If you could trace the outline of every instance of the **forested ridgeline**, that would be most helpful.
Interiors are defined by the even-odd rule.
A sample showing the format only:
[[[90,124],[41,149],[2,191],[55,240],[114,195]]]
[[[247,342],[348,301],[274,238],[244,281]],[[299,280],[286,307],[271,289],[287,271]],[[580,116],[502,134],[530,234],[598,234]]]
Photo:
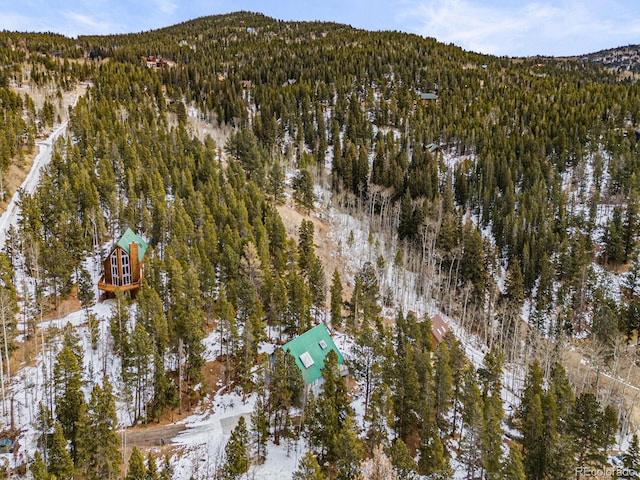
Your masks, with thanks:
[[[354,335],[358,349],[353,368],[364,392],[364,433],[360,437],[343,381],[330,361],[323,395],[305,404],[305,433],[315,457],[304,457],[309,471],[320,470],[331,477],[353,478],[362,458],[388,455],[403,479],[416,472],[449,479],[453,459],[475,478],[540,478],[567,478],[575,465],[603,464],[617,426],[616,412],[589,393],[574,393],[560,364],[532,365],[519,411],[510,418],[525,459],[517,448],[503,456],[502,362],[515,360],[528,345],[521,341],[521,318],[526,301],[530,326],[551,338],[588,334],[613,359],[622,333],[630,340],[640,324],[640,265],[638,261],[638,156],[635,132],[640,108],[638,85],[623,82],[593,63],[546,58],[512,59],[483,56],[425,38],[393,32],[367,32],[329,23],[286,23],[247,13],[199,19],[166,29],[139,34],[71,39],[50,35],[0,33],[0,56],[7,65],[0,74],[5,123],[14,125],[6,162],[29,146],[24,115],[30,109],[13,91],[29,63],[29,83],[65,90],[79,80],[91,80],[91,86],[70,114],[69,135],[58,143],[38,191],[21,197],[22,219],[7,241],[6,256],[14,270],[22,269],[33,282],[33,295],[22,295],[31,335],[43,310],[57,307],[77,284],[84,305],[93,303],[84,261],[92,253],[104,258],[108,244],[129,226],[150,240],[144,284],[136,298],[135,318],[129,318],[128,299],[119,295],[109,331],[136,418],[159,418],[165,409],[197,404],[202,393],[203,337],[217,327],[225,384],[261,391],[254,369],[261,341],[283,342],[308,329],[326,311],[331,324]],[[323,180],[328,163],[333,204],[370,217],[371,225],[399,240],[434,287],[433,296],[450,313],[494,347],[478,372],[465,361],[460,344],[451,336],[436,348],[429,341],[428,324],[400,311],[392,320],[394,328],[384,327],[376,267],[367,262],[357,276],[348,310],[338,269],[329,283],[314,243],[314,224],[303,220],[296,239],[289,238],[275,206],[285,199],[291,185],[295,202],[305,214],[314,209],[314,178]],[[284,358],[275,358],[270,386],[255,414],[266,408],[266,433],[255,432],[257,445],[293,435],[291,408],[300,407],[300,381]],[[100,479],[115,460],[95,466],[76,448],[85,418],[61,415],[69,398],[78,399],[79,384],[52,394],[51,408],[70,447],[72,469]],[[193,139],[187,118],[193,111],[210,123],[236,128],[225,145]],[[631,263],[624,289],[616,295],[595,275],[594,260],[610,270]],[[232,478],[247,461],[241,456],[221,467]],[[246,433],[239,424],[228,458]],[[257,463],[267,454],[257,447]],[[284,173],[295,172],[290,186]]]

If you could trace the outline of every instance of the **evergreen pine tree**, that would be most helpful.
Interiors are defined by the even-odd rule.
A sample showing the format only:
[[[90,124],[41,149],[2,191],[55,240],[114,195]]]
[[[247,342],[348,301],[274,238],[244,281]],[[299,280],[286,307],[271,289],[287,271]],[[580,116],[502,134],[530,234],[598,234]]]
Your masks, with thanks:
[[[157,465],[156,460],[152,452],[149,452],[147,457],[146,464],[146,473],[145,480],[159,480],[160,478]]]
[[[318,312],[322,312],[324,314],[326,307],[326,279],[324,269],[321,260],[317,257],[315,257],[312,262],[308,276],[308,284],[311,297],[311,301],[317,316]]]
[[[511,446],[509,450],[509,454],[508,459],[504,462],[503,467],[503,471],[502,476],[503,480],[525,480],[526,478],[522,461],[522,457],[519,450],[516,446]]]
[[[400,215],[398,227],[398,235],[401,240],[406,239],[411,240],[418,234],[418,222],[416,217],[416,213],[409,190],[407,190],[403,196],[401,202]]]
[[[452,472],[448,460],[445,455],[445,450],[436,425],[431,421],[426,420],[428,426],[422,429],[420,443],[420,457],[418,463],[420,473],[434,479],[440,479],[449,478]]]
[[[464,382],[464,377],[468,368],[467,363],[468,363],[461,343],[450,330],[445,334],[444,341],[447,345],[449,350],[449,366],[452,373],[453,395],[453,404],[452,427],[450,435],[454,435],[456,431],[461,407],[461,400]],[[426,335],[426,341],[431,343],[431,335]]]
[[[640,479],[640,448],[637,434],[634,434],[627,450],[622,456],[623,467],[623,471],[618,478],[626,480],[635,480]]]
[[[474,370],[469,370],[465,376],[463,394],[463,405],[462,418],[464,430],[460,442],[460,450],[459,459],[466,469],[468,478],[476,478],[482,467],[482,456],[480,446],[482,435],[483,420],[482,407],[482,397],[480,389],[477,382],[476,375]]]
[[[447,431],[449,427],[448,422],[448,416],[453,393],[452,386],[452,373],[450,367],[450,361],[449,352],[446,343],[443,342],[437,345],[435,356],[434,387],[434,405],[436,422],[441,431]]]
[[[274,443],[278,445],[283,434],[286,435],[289,422],[289,412],[292,407],[296,406],[300,406],[303,389],[303,382],[301,374],[292,356],[280,349],[275,352],[273,364],[271,364],[269,389],[270,393],[267,403],[267,407],[272,420],[274,439]]]
[[[39,451],[37,449],[34,456],[34,461],[30,468],[31,473],[33,477],[33,480],[49,480],[50,477],[47,471],[47,467]]]
[[[390,360],[394,374],[390,380],[393,384],[393,403],[396,414],[395,430],[398,436],[406,441],[416,426],[417,422],[417,415],[419,404],[419,386],[415,366],[414,351],[412,346],[406,338],[402,328],[398,327],[396,343],[397,347],[395,354]],[[401,325],[404,321],[403,315],[399,311],[396,324]]]
[[[479,230],[477,229],[469,222],[463,227],[463,255],[460,264],[460,274],[463,281],[472,283],[474,290],[474,299],[478,302],[482,304],[487,274],[485,266],[485,259],[482,236]]]
[[[144,461],[144,458],[138,447],[134,445],[132,449],[131,455],[129,459],[127,474],[124,480],[145,480],[146,478],[147,472]]]
[[[623,227],[623,237],[625,249],[625,258],[629,257],[635,248],[637,236],[639,230],[638,219],[640,205],[638,202],[638,197],[637,192],[634,192],[628,202]]]
[[[574,408],[569,423],[569,431],[575,443],[577,467],[606,465],[606,449],[614,442],[614,435],[617,428],[617,418],[614,411],[608,407],[603,412],[594,394],[590,393],[584,393],[576,398]]]
[[[572,413],[575,401],[573,389],[567,377],[565,369],[563,365],[556,362],[552,367],[549,380],[550,387],[548,392],[551,397],[550,401],[554,406],[557,415],[556,430],[559,434],[566,434],[568,429],[568,423]]]
[[[78,299],[85,310],[88,314],[88,309],[91,307],[95,300],[94,286],[93,282],[89,273],[85,268],[81,268],[78,281]]]
[[[313,178],[308,169],[304,168],[299,171],[299,172],[294,178],[292,186],[294,191],[293,197],[298,207],[308,213],[314,209],[314,203],[316,199],[313,189],[314,187]]]
[[[261,464],[265,461],[267,453],[267,443],[269,432],[269,422],[262,395],[258,395],[254,409],[251,416],[251,426],[252,442],[254,446],[254,450],[256,463]]]
[[[389,456],[396,472],[398,480],[416,480],[418,476],[417,472],[418,466],[413,458],[410,454],[405,442],[398,438],[392,444],[388,451]]]
[[[640,297],[640,254],[636,253],[632,256],[631,264],[623,285],[631,299]]]
[[[379,445],[388,445],[388,428],[393,425],[394,419],[394,412],[390,387],[384,382],[379,382],[374,388],[372,392],[365,419],[368,423],[368,427],[366,433],[366,438],[367,452],[372,452],[375,447]]]
[[[524,456],[524,466],[529,478],[542,478],[547,469],[548,455],[547,443],[544,437],[542,402],[544,392],[542,387],[543,373],[539,362],[536,358],[530,365],[517,414],[521,427]]]
[[[62,428],[66,438],[71,442],[71,454],[76,464],[80,427],[86,414],[86,402],[82,391],[81,368],[77,361],[77,357],[68,346],[64,346],[56,357],[56,362],[54,366],[55,402],[56,417]]]
[[[625,241],[625,233],[623,228],[622,213],[620,208],[615,208],[613,212],[612,216],[607,225],[604,238],[606,261],[613,264],[618,264],[626,262],[627,257]]]
[[[529,478],[542,478],[547,469],[548,461],[547,443],[544,437],[542,402],[541,396],[538,392],[529,400],[522,426],[524,454],[524,468]]]
[[[363,382],[364,394],[364,416],[368,416],[369,403],[372,392],[380,378],[380,358],[378,354],[379,345],[377,345],[378,339],[373,330],[368,324],[364,324],[359,334],[356,339],[356,343],[354,347],[354,358],[352,364],[356,377]]]
[[[146,328],[140,323],[136,323],[133,331],[130,336],[129,345],[127,351],[122,355],[122,359],[125,364],[125,374],[124,379],[127,387],[131,389],[133,393],[134,416],[138,419],[142,417],[144,412],[146,417],[146,411],[144,403],[146,398],[146,394],[150,386],[151,380],[152,355],[154,351],[152,340],[147,332]]]
[[[293,473],[292,480],[324,480],[325,478],[319,465],[315,457],[311,451],[307,451],[300,461],[297,470]]]
[[[74,468],[72,456],[67,449],[67,441],[64,436],[62,427],[60,423],[56,422],[54,426],[54,430],[51,447],[49,454],[48,472],[50,476],[54,477],[59,480],[70,480],[74,478]]]
[[[107,478],[117,478],[120,472],[120,438],[117,431],[117,418],[115,400],[112,387],[107,378],[104,376],[102,386],[96,384],[93,388],[86,421],[82,431],[82,443],[80,447],[81,462],[87,479],[92,480],[99,480]]]
[[[298,253],[298,264],[300,271],[308,275],[315,257],[314,231],[314,225],[312,221],[303,219],[299,228]]]
[[[340,275],[338,269],[336,268],[333,273],[330,290],[330,312],[331,324],[334,328],[338,328],[342,327],[343,320],[342,317],[343,289]]]
[[[38,448],[43,451],[45,465],[48,460],[49,450],[51,447],[51,434],[54,424],[54,420],[50,410],[41,402],[38,406],[38,411],[36,419],[36,426],[38,432],[37,443]]]
[[[276,158],[273,162],[269,170],[268,175],[268,188],[267,192],[271,195],[274,202],[282,202],[284,198],[284,186],[285,176],[284,171],[279,161]]]
[[[498,479],[502,469],[501,461],[502,429],[501,425],[503,414],[501,395],[502,386],[501,382],[503,355],[492,349],[485,357],[484,361],[486,370],[483,380],[483,425],[481,447],[485,475],[488,480]]]
[[[325,358],[322,373],[324,380],[323,389],[315,400],[308,402],[305,415],[305,432],[313,452],[317,452],[320,465],[335,465],[343,447],[339,441],[346,419],[352,415],[348,397],[346,384],[344,378],[340,375],[337,354],[332,349]]]
[[[249,435],[244,417],[241,416],[238,421],[225,448],[225,463],[223,467],[223,476],[225,480],[233,480],[239,478],[248,471],[250,464],[249,449]]]
[[[364,449],[361,441],[358,437],[356,422],[352,414],[349,414],[344,420],[337,438],[337,444],[339,447],[335,460],[335,468],[337,473],[336,480],[349,480],[358,478],[360,470],[360,466],[364,453]]]

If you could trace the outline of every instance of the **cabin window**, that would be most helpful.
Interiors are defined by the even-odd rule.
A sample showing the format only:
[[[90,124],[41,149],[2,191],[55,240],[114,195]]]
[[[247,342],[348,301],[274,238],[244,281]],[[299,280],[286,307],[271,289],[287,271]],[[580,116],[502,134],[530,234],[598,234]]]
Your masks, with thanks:
[[[130,257],[125,251],[121,251],[122,278],[122,285],[127,285],[131,284],[131,274]]]
[[[115,248],[110,257],[111,271],[111,279],[112,285],[118,286],[119,284],[119,274],[118,269],[117,252],[117,248],[116,250]]]

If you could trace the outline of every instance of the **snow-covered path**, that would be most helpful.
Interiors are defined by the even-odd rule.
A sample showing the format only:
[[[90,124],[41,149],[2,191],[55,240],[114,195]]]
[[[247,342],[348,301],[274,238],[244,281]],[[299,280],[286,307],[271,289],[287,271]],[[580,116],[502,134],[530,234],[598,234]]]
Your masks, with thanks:
[[[16,225],[19,217],[20,209],[18,204],[21,191],[28,193],[33,193],[38,185],[43,169],[50,161],[52,156],[54,142],[66,131],[68,121],[65,121],[57,127],[46,140],[37,143],[40,150],[34,160],[30,171],[19,189],[14,193],[10,202],[5,211],[0,217],[0,249],[3,248],[6,240],[6,233],[11,225]]]

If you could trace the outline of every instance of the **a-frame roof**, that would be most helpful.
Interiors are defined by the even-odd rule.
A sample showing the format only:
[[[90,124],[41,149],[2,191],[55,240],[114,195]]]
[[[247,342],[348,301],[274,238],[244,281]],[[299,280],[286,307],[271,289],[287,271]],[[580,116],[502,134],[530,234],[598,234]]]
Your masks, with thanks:
[[[283,345],[283,350],[293,356],[296,364],[301,371],[303,379],[307,385],[311,384],[322,376],[321,370],[324,366],[324,359],[330,350],[334,350],[338,357],[338,363],[341,364],[344,360],[342,355],[336,346],[324,323],[318,325]]]
[[[136,234],[128,227],[118,241],[116,245],[124,250],[129,254],[131,253],[129,247],[131,243],[138,243],[138,260],[142,261],[143,258],[148,247],[148,244],[140,236]]]

